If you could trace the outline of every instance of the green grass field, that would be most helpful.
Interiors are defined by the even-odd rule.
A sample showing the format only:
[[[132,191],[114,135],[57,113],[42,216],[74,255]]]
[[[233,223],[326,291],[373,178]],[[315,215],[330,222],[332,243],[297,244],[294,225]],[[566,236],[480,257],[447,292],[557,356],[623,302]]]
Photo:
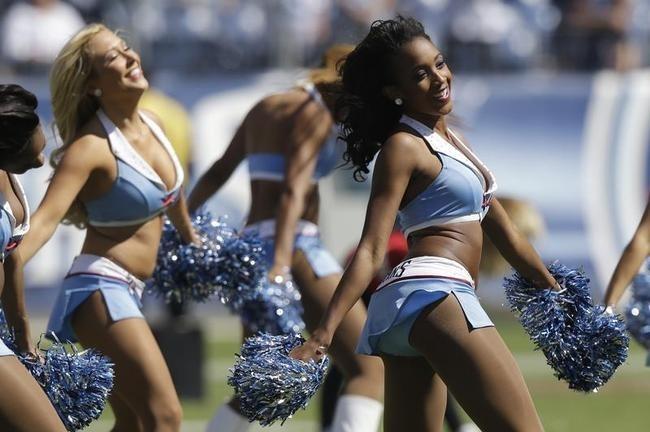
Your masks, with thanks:
[[[620,368],[612,380],[597,393],[583,394],[569,390],[566,384],[554,378],[541,353],[535,351],[522,329],[512,316],[506,312],[490,313],[506,343],[514,354],[521,368],[547,432],[614,431],[633,432],[650,430],[650,369],[645,367],[645,352],[633,342],[628,362]],[[227,370],[232,364],[239,345],[238,321],[225,315],[220,317],[200,320],[204,330],[207,353],[204,372],[207,391],[202,401],[183,401],[185,418],[183,428],[185,432],[203,431],[206,423],[218,405],[230,397],[230,389],[226,383]],[[258,428],[254,430],[304,432],[317,431],[317,403],[314,399],[307,409],[298,413],[282,427]],[[109,430],[112,415],[108,409],[100,420],[86,430],[93,432]]]

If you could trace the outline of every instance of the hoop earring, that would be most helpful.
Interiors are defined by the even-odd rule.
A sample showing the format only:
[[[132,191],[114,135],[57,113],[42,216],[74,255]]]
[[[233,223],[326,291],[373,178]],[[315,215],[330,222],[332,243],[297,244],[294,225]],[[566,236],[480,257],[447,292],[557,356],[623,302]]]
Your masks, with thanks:
[[[404,105],[403,104],[403,100],[402,99],[398,97],[399,98],[395,98],[394,101],[395,105],[400,106]]]
[[[92,93],[93,95],[98,98],[102,96],[103,93],[101,89],[97,88],[92,91]]]

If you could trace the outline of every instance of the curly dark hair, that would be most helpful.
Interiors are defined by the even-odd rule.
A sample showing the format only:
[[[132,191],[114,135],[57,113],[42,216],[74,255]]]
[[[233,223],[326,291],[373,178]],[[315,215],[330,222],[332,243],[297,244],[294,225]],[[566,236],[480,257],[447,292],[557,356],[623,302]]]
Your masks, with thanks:
[[[32,137],[39,124],[39,119],[35,111],[38,104],[37,99],[33,94],[17,84],[5,84],[0,86],[0,158],[4,160],[14,157],[23,151],[31,142]]]
[[[403,44],[420,37],[430,40],[421,23],[412,18],[398,16],[394,19],[373,21],[368,34],[346,58],[339,66],[339,72],[342,78],[343,92],[336,105],[336,117],[341,119],[342,133],[341,139],[347,143],[347,149],[344,155],[345,162],[354,166],[354,179],[362,182],[369,171],[368,166],[401,117],[403,109],[391,101],[382,93],[382,89],[393,82],[388,65],[391,57],[395,56]]]

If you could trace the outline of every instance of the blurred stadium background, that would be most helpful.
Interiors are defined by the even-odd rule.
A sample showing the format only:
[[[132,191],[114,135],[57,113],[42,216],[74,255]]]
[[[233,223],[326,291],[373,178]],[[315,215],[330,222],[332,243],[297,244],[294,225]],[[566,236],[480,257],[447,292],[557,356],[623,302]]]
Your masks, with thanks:
[[[142,54],[145,73],[153,87],[143,103],[161,116],[190,174],[188,187],[224,150],[243,115],[262,95],[289,87],[315,65],[325,48],[333,42],[355,42],[366,33],[370,21],[400,13],[420,19],[443,52],[456,75],[453,90],[459,127],[498,178],[500,196],[523,200],[542,215],[536,224],[544,229],[534,243],[546,261],[559,260],[570,266],[582,266],[591,278],[594,297],[598,302],[617,258],[640,218],[650,187],[650,0],[68,0],[0,0],[0,82],[16,82],[37,93],[41,118],[48,127],[48,153],[55,147],[47,78],[49,64],[64,41],[86,22],[101,21],[116,29]],[[650,371],[644,367],[644,353],[637,347],[611,383],[595,395],[575,394],[556,380],[503,305],[500,275],[481,278],[480,295],[520,363],[547,431],[644,431],[649,429]],[[225,380],[239,343],[238,322],[217,304],[194,305],[183,311],[171,311],[151,297],[146,299],[145,312],[161,336],[162,348],[181,347],[169,353],[179,392],[184,397],[185,431],[200,431],[219,403],[230,395]],[[350,171],[343,169],[323,183],[322,228],[325,242],[341,260],[359,237],[369,184],[353,182]],[[42,331],[59,283],[83,239],[75,228],[63,227],[27,267],[27,301],[35,332]],[[247,170],[243,163],[225,189],[210,202],[210,208],[238,225],[245,219],[249,197]],[[36,207],[45,190],[50,171],[44,167],[21,177],[32,206]],[[317,431],[317,406],[315,402],[279,430]],[[110,423],[107,419],[88,428],[92,431],[107,430]]]

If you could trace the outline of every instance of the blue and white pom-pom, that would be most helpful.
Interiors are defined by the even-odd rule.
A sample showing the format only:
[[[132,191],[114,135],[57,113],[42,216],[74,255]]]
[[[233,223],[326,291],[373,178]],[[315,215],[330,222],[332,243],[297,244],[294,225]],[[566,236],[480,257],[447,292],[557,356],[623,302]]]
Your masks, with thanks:
[[[637,342],[650,351],[650,263],[648,267],[634,278],[632,285],[632,296],[625,310],[625,314],[627,329]]]
[[[220,301],[234,313],[240,314],[245,304],[260,297],[266,275],[263,263],[264,253],[260,237],[253,234],[240,234],[234,233],[224,238],[223,245],[218,262],[218,271],[216,275],[215,282],[219,288],[218,293]]]
[[[542,351],[557,378],[568,382],[569,388],[586,392],[595,391],[609,380],[615,371],[627,358],[629,340],[624,330],[624,324],[620,317],[606,313],[603,307],[593,305],[588,286],[589,280],[582,271],[568,268],[558,263],[554,263],[549,266],[549,271],[562,287],[562,291],[554,291],[550,289],[539,289],[516,272],[511,278],[506,278],[504,284],[506,295],[511,308],[538,349]]]
[[[107,357],[92,349],[79,351],[71,344],[71,351],[67,350],[64,344],[57,342],[42,352],[42,359],[36,359],[32,357],[20,357],[21,361],[44,390],[68,431],[76,431],[84,428],[99,417],[103,411],[109,395],[113,387],[114,372],[113,365]]]
[[[148,291],[168,302],[184,303],[190,300],[202,302],[217,294],[222,302],[234,312],[238,312],[247,297],[254,298],[254,292],[262,276],[263,271],[259,263],[261,248],[258,240],[252,237],[241,236],[231,226],[221,219],[215,219],[207,212],[200,212],[192,217],[192,223],[201,241],[200,246],[184,243],[169,219],[165,221],[157,259],[157,264],[153,277],[148,284]]]
[[[299,334],[272,336],[265,333],[247,339],[244,343],[236,363],[230,370],[231,374],[228,379],[228,384],[233,387],[240,400],[241,412],[251,421],[257,421],[265,427],[279,420],[283,423],[299,409],[304,408],[323,382],[329,365],[329,360],[326,356],[317,362],[312,361],[306,362],[289,357],[290,351],[305,342]]]
[[[279,283],[269,282],[266,274],[259,287],[256,297],[245,302],[240,313],[241,318],[246,327],[255,333],[259,332],[277,335],[299,333],[304,330],[305,324],[302,318],[303,310],[300,293],[291,279]]]
[[[5,344],[16,353],[17,357],[28,370],[47,395],[68,431],[76,431],[84,428],[99,417],[104,409],[109,395],[113,387],[113,365],[107,357],[94,350],[77,351],[73,344],[70,352],[53,336],[55,342],[46,349],[41,349],[39,343],[39,357],[18,352],[14,337],[12,332],[4,319],[4,315],[0,310],[0,336]]]

